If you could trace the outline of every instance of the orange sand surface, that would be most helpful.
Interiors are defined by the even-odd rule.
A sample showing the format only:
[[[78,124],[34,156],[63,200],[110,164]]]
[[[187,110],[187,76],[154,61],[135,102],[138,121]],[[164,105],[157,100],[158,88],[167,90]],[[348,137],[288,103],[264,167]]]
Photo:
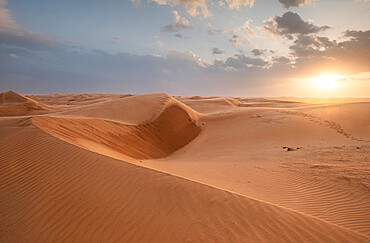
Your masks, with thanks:
[[[370,242],[370,99],[322,99],[282,97],[278,98],[203,97],[173,97],[167,94],[128,95],[86,94],[22,95],[9,91],[0,94],[0,242]]]

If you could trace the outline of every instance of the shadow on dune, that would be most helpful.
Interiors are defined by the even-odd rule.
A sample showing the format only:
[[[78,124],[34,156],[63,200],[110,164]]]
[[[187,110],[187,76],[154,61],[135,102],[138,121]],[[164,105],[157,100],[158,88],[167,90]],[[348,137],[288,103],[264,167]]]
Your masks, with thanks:
[[[190,117],[186,110],[177,105],[170,105],[164,109],[162,113],[153,121],[145,124],[135,125],[128,125],[112,121],[96,119],[79,119],[48,117],[35,117],[32,119],[34,124],[49,133],[61,139],[88,149],[92,151],[99,151],[109,149],[120,153],[137,160],[146,159],[154,159],[163,158],[182,148],[189,143],[199,135],[201,131],[201,127],[197,125],[195,120]]]

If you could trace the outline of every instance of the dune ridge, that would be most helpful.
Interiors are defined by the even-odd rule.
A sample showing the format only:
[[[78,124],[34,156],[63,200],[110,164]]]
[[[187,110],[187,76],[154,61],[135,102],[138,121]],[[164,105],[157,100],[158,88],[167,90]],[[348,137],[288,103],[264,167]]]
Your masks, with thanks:
[[[25,115],[36,114],[37,112],[49,110],[51,108],[34,100],[30,98],[24,96],[12,91],[8,91],[6,92],[0,93],[0,116],[14,116]]]
[[[178,101],[171,96],[165,93],[157,93],[151,94],[129,96],[117,97],[119,98],[111,97],[102,100],[98,97],[97,101],[90,104],[78,106],[72,106],[71,108],[65,109],[60,112],[53,114],[53,116],[59,116],[77,118],[94,118],[115,121],[131,125],[138,125],[153,122],[168,106],[173,105],[179,106],[186,111],[191,118],[195,120],[202,116],[202,115],[181,102]]]
[[[0,142],[0,209],[0,240],[6,242],[30,242],[95,241],[114,242],[119,241],[142,242],[148,241],[163,242],[207,241],[248,242],[264,241],[285,242],[365,242],[369,239],[360,234],[328,223],[324,221],[275,206],[166,174],[126,163],[82,149],[53,137],[35,126],[30,125]]]
[[[32,118],[33,123],[40,128],[61,139],[91,150],[115,157],[118,156],[115,152],[136,160],[155,159],[166,157],[189,143],[201,133],[201,124],[197,124],[197,113],[179,102],[172,98],[167,100],[165,107],[157,118],[150,122],[137,125],[128,125],[121,123],[107,120],[97,119],[77,119],[54,117],[36,117]]]

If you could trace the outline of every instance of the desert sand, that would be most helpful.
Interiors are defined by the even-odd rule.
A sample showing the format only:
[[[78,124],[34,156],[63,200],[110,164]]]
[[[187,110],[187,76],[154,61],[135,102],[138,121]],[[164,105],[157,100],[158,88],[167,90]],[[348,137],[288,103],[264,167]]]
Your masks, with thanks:
[[[320,99],[283,97],[279,98],[202,97],[174,97],[163,93],[142,95],[86,94],[22,95],[8,90],[0,95],[0,242],[370,242],[370,99]]]

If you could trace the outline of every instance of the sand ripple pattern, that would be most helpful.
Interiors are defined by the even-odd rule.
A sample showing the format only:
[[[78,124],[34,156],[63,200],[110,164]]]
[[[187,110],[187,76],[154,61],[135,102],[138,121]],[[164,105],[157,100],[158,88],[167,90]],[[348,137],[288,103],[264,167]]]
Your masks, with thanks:
[[[0,142],[0,242],[192,242],[350,242],[370,242],[368,237],[299,213],[166,174],[136,166],[85,150],[60,140],[31,125]]]

